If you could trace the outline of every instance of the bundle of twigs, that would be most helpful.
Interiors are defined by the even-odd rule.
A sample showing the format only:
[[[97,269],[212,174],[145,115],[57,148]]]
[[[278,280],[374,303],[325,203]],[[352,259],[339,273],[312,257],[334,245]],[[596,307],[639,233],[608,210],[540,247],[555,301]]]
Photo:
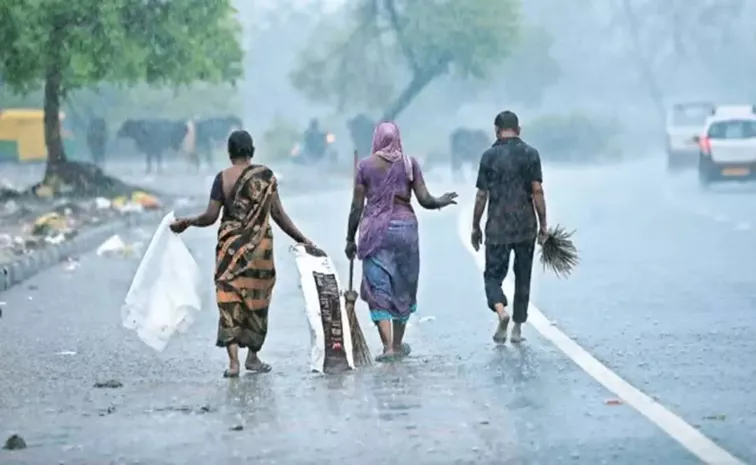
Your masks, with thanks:
[[[568,276],[579,262],[579,257],[578,252],[571,238],[575,231],[568,232],[560,225],[548,230],[545,238],[541,241],[540,261],[544,268],[554,272],[557,276],[564,277]]]
[[[355,309],[358,296],[357,292],[353,289],[354,259],[350,259],[349,282],[348,290],[344,293],[345,303],[345,309],[347,313],[351,334],[352,346],[354,363],[356,367],[361,367],[371,365],[373,361],[368,345],[360,326]]]

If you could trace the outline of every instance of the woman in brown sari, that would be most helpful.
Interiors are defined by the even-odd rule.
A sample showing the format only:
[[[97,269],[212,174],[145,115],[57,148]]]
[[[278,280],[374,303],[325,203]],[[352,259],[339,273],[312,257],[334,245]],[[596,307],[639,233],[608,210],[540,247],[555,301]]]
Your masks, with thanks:
[[[205,227],[215,224],[222,207],[223,213],[218,233],[215,274],[216,294],[220,314],[217,347],[226,347],[229,358],[229,367],[224,373],[224,377],[236,377],[240,374],[239,347],[248,349],[245,366],[248,371],[260,373],[271,371],[271,366],[257,358],[267,335],[269,306],[276,278],[273,251],[273,239],[270,218],[296,242],[315,247],[295,226],[284,210],[277,189],[276,177],[268,167],[250,163],[255,151],[252,138],[245,130],[232,132],[228,140],[228,150],[232,166],[217,174],[212,187],[208,206],[205,212],[196,217],[177,219],[170,227],[176,233],[181,233],[190,226]]]

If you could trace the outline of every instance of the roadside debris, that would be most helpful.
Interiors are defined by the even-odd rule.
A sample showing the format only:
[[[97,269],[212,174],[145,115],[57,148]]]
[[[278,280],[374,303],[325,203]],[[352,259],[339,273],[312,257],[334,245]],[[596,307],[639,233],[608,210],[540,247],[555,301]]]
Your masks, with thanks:
[[[105,381],[97,382],[94,385],[95,388],[102,388],[115,389],[123,387],[123,385],[120,381],[113,379]]]
[[[105,241],[97,248],[96,253],[99,256],[103,256],[122,255],[126,249],[126,245],[119,235],[113,235]]]
[[[17,450],[26,449],[27,445],[24,439],[20,436],[16,434],[13,434],[6,440],[3,449],[8,450]]]
[[[613,398],[615,399],[608,399],[604,401],[605,405],[612,406],[621,405],[624,403],[619,399]]]
[[[0,257],[0,263],[10,263],[28,254],[51,245],[61,244],[77,236],[81,230],[127,215],[161,209],[163,205],[162,201],[155,196],[142,191],[135,191],[130,195],[111,199],[103,197],[76,200],[64,198],[56,199],[46,186],[41,186],[35,191],[36,197],[5,187],[0,183]]]
[[[63,266],[66,271],[70,272],[74,271],[78,268],[80,264],[78,260],[74,258],[70,257],[65,261],[65,262]]]
[[[109,238],[100,245],[96,251],[97,255],[103,257],[131,257],[140,255],[144,245],[142,242],[135,242],[131,244],[127,244],[117,233]]]

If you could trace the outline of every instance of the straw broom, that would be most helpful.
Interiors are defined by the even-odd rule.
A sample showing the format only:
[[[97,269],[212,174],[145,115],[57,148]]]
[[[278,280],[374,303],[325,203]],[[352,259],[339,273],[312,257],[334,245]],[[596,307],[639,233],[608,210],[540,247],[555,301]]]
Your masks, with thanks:
[[[371,355],[370,350],[360,326],[355,309],[358,294],[353,288],[354,263],[354,259],[350,259],[350,263],[348,288],[344,295],[345,303],[345,307],[350,327],[354,363],[356,367],[361,367],[371,365],[373,361]]]
[[[348,290],[344,293],[345,307],[350,327],[354,362],[356,367],[359,367],[371,365],[373,361],[369,348],[359,323],[355,309],[358,294],[354,289],[354,257],[349,262],[349,271]],[[357,150],[354,150],[353,166],[355,176],[352,177],[356,179],[356,169],[359,156]]]
[[[540,257],[540,261],[543,266],[544,270],[549,270],[555,273],[559,277],[564,277],[568,276],[579,262],[579,257],[578,252],[571,238],[575,231],[568,232],[560,225],[548,230],[541,244]]]

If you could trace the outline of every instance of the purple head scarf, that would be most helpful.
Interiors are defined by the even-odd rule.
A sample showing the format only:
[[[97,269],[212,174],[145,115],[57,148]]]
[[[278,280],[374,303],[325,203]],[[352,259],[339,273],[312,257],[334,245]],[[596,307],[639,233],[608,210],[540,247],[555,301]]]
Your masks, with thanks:
[[[393,163],[401,160],[404,165],[406,173],[410,182],[413,181],[413,173],[412,164],[409,158],[404,154],[402,145],[400,132],[398,126],[392,121],[386,121],[378,124],[374,132],[372,146],[372,153],[389,162]]]

